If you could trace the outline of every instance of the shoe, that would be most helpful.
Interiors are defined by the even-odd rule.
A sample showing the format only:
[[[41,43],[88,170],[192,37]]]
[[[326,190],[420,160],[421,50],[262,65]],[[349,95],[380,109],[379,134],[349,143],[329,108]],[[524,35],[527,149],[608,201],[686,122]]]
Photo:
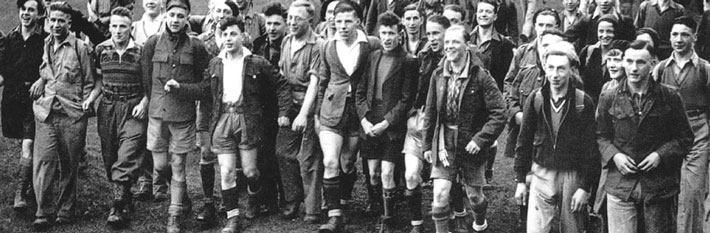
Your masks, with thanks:
[[[289,220],[297,218],[299,213],[300,207],[300,202],[288,202],[285,206],[282,215],[283,218]]]
[[[475,220],[474,222],[473,220],[472,227],[475,232],[480,232],[485,231],[488,227],[488,225],[487,220],[484,220],[484,223],[481,225],[477,225]]]
[[[422,233],[424,232],[422,226],[423,225],[415,225],[417,226],[412,226],[412,228],[409,233]]]
[[[69,224],[71,223],[71,219],[67,217],[58,216],[55,221],[54,223],[57,225],[64,225]]]
[[[394,232],[394,228],[392,225],[391,221],[391,217],[387,217],[389,218],[383,218],[380,223],[379,229],[379,233],[390,233]]]
[[[123,205],[120,201],[116,201],[111,208],[110,211],[109,215],[107,219],[107,225],[114,228],[122,228],[124,227],[126,222],[124,217],[123,215],[126,208]]]
[[[15,211],[19,211],[17,212],[24,210],[27,206],[28,205],[27,201],[24,196],[22,192],[22,190],[21,188],[16,190],[15,195],[13,207]]]
[[[217,218],[216,215],[216,209],[213,203],[205,203],[204,205],[199,212],[196,217],[196,220],[205,227],[208,227],[216,223]]]
[[[321,225],[318,232],[321,233],[336,233],[341,232],[342,228],[342,217],[338,216],[334,216],[336,217],[330,217],[330,218],[327,224]]]
[[[177,233],[181,232],[181,228],[180,224],[181,220],[179,218],[181,217],[178,215],[169,215],[166,229],[167,233]]]
[[[139,184],[138,191],[133,195],[135,195],[135,199],[139,201],[148,201],[153,199],[152,186],[153,185],[147,182],[142,182]]]
[[[253,195],[249,194],[245,205],[244,217],[247,219],[252,219],[256,218],[258,205],[257,204],[256,197]]]
[[[35,228],[36,231],[44,231],[51,227],[51,223],[49,221],[46,217],[37,217],[32,224],[33,228]]]
[[[168,200],[168,186],[166,185],[162,185],[158,187],[157,188],[153,193],[153,201],[156,202],[162,202]]]
[[[466,218],[465,216],[463,217],[456,217],[453,222],[454,224],[453,228],[455,233],[468,233],[468,226],[466,222]]]
[[[227,219],[227,222],[225,226],[222,230],[221,232],[224,233],[239,233],[240,231],[239,220],[238,216],[234,216],[234,217]]]
[[[320,222],[320,216],[315,214],[306,214],[303,219],[304,222],[311,224],[316,224]]]

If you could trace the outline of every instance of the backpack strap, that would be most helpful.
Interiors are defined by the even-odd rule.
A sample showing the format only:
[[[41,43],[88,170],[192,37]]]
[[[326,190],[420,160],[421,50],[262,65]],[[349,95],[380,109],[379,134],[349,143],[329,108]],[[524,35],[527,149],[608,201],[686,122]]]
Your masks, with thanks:
[[[585,107],[584,102],[585,96],[585,92],[581,90],[577,89],[575,89],[575,109],[578,114],[581,114]],[[539,88],[534,91],[534,96],[533,105],[536,112],[536,113],[540,114],[542,110],[542,108],[544,101],[541,91],[541,88]]]

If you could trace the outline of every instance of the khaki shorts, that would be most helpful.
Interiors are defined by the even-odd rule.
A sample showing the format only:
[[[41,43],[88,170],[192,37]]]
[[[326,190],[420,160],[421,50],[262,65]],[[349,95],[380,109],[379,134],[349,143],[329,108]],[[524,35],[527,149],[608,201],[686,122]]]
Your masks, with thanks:
[[[243,127],[245,125],[244,118],[241,113],[221,113],[212,136],[212,152],[216,154],[239,154],[239,150],[249,150],[257,147],[257,143],[249,143],[244,132]]]
[[[482,163],[479,165],[475,165],[471,162],[465,161],[467,162],[457,161],[458,164],[454,166],[444,167],[441,162],[437,162],[436,165],[432,166],[431,177],[433,179],[443,179],[448,180],[452,182],[458,182],[468,186],[476,186],[480,187],[485,186],[485,167],[486,163]]]
[[[175,154],[182,154],[190,152],[195,148],[196,134],[194,121],[178,122],[165,122],[160,118],[155,118],[151,117],[148,122],[147,135],[147,149],[153,152],[167,152]]]
[[[407,132],[405,136],[403,148],[402,153],[407,154],[413,155],[425,162],[423,155],[423,149],[424,133],[423,129],[424,123],[424,113],[422,109],[418,109],[407,121]]]

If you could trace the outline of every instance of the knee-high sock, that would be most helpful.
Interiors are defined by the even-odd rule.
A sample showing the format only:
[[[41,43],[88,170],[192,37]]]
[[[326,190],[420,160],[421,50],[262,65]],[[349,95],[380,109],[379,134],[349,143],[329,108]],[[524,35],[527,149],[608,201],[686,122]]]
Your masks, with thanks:
[[[200,173],[202,184],[202,188],[204,196],[204,203],[213,203],[214,184],[215,180],[215,171],[214,164],[200,164]]]
[[[413,189],[408,189],[405,191],[405,195],[407,199],[407,204],[409,208],[410,217],[410,221],[420,221],[423,219],[421,210],[422,196],[421,187],[417,186],[419,187],[417,187]]]
[[[340,178],[341,177],[337,176],[332,178],[327,178],[323,180],[323,188],[325,199],[326,205],[329,211],[334,210],[340,210],[341,206],[340,205],[340,191],[341,185]]]
[[[238,211],[238,195],[237,188],[235,187],[230,189],[224,190],[221,191],[222,195],[222,201],[224,205],[225,209],[229,216],[229,213],[233,213],[227,218],[231,217],[238,216],[239,212]]]
[[[464,203],[463,199],[466,195],[461,184],[454,182],[451,187],[450,194],[451,206],[453,207],[453,211],[458,212],[458,213],[465,212]]]
[[[433,207],[432,210],[432,219],[434,220],[437,233],[448,233],[449,231],[449,222],[451,209],[447,204],[447,206],[441,207]]]
[[[395,199],[396,188],[391,188],[393,189],[383,189],[383,196],[382,194],[383,204],[384,209],[383,216],[386,218],[390,218],[394,216],[394,212],[395,202],[394,197]]]
[[[341,190],[340,199],[347,200],[351,200],[352,198],[352,192],[354,188],[355,183],[357,179],[357,173],[356,169],[352,169],[354,170],[349,173],[342,173],[341,178]]]

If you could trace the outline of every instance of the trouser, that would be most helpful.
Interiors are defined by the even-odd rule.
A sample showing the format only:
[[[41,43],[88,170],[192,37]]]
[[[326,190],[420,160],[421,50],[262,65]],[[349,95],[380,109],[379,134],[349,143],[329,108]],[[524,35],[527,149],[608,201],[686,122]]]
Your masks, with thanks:
[[[271,207],[279,207],[279,200],[283,192],[281,186],[282,188],[279,171],[278,161],[275,150],[277,133],[279,129],[275,119],[268,118],[270,122],[265,125],[265,129],[263,137],[263,143],[259,151],[258,164],[258,168],[262,173],[260,180],[264,192],[257,198],[259,203]]]
[[[559,210],[560,226],[560,232],[571,233],[579,232],[580,233],[584,231],[587,216],[586,205],[582,211],[574,212],[570,208],[573,195],[580,187],[580,178],[577,171],[565,171],[545,168],[535,163],[532,166],[533,175],[530,187],[529,204],[527,222],[527,233],[545,233],[550,232],[557,210]]]
[[[644,201],[641,195],[633,195],[627,202],[611,194],[607,194],[607,210],[609,223],[609,233],[634,233],[638,232],[653,233],[662,233],[675,232],[676,224],[673,224],[673,211],[675,203],[675,196],[663,199]],[[641,193],[641,190],[635,190],[636,193]],[[638,184],[636,189],[640,189]]]
[[[276,146],[277,145],[276,151],[279,162],[279,166],[281,175],[281,182],[283,186],[284,198],[286,202],[304,202],[307,214],[316,214],[320,213],[322,183],[323,170],[322,155],[319,148],[314,128],[314,122],[312,118],[309,118],[304,133],[296,132],[292,131],[290,127],[283,127],[279,129]]]
[[[678,233],[689,233],[702,232],[706,211],[703,205],[705,201],[705,197],[707,190],[708,166],[708,144],[709,140],[708,133],[708,123],[706,114],[701,114],[696,116],[689,116],[688,119],[695,136],[693,146],[689,154],[685,156],[681,167],[680,186],[680,193],[678,197],[678,210],[677,221]]]
[[[147,122],[143,119],[137,119],[132,116],[132,109],[140,102],[141,98],[135,98],[125,101],[113,101],[104,98],[99,105],[97,117],[98,122],[98,126],[97,130],[101,140],[102,155],[105,169],[109,182],[132,182],[136,180],[142,164],[146,145],[146,134]]]
[[[77,177],[79,157],[83,151],[86,133],[87,119],[78,119],[70,117],[63,113],[56,113],[52,112],[44,122],[36,121],[36,131],[34,149],[33,174],[35,194],[37,199],[37,206],[36,217],[48,217],[56,213],[59,216],[68,218],[72,216],[76,201],[77,189]],[[53,206],[53,187],[56,183],[60,191],[58,202]],[[55,183],[55,174],[58,168],[59,180]]]

